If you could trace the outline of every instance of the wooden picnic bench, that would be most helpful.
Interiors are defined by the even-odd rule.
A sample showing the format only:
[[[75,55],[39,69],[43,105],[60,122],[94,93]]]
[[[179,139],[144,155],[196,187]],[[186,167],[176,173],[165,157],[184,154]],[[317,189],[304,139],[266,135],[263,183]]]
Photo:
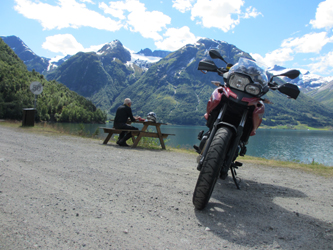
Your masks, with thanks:
[[[108,134],[103,143],[103,144],[107,144],[108,142],[111,138],[113,134],[119,134],[123,132],[131,132],[132,136],[133,145],[131,146],[134,148],[137,146],[142,137],[158,138],[160,142],[162,149],[167,149],[165,148],[164,139],[168,137],[168,136],[172,136],[176,134],[170,134],[162,133],[160,129],[161,124],[166,125],[165,123],[158,123],[147,121],[135,121],[135,123],[142,123],[144,127],[140,130],[114,129],[116,128],[101,127],[99,128],[104,130],[105,131],[103,132]],[[149,132],[147,131],[148,127],[149,126],[155,126],[157,132]]]

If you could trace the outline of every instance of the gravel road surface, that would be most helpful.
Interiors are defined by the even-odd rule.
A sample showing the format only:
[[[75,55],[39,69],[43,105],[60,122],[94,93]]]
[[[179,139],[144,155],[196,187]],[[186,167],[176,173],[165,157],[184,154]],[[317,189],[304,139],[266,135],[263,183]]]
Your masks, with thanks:
[[[320,177],[299,171],[285,168],[275,168],[246,164],[237,172],[242,181],[241,190],[237,190],[231,179],[218,181],[208,207],[202,211],[195,210],[192,204],[192,195],[198,175],[195,162],[196,155],[160,150],[123,148],[111,143],[103,146],[102,141],[77,137],[60,135],[48,135],[32,133],[22,128],[11,128],[0,126],[0,249],[253,249],[333,249],[333,184],[331,178]]]

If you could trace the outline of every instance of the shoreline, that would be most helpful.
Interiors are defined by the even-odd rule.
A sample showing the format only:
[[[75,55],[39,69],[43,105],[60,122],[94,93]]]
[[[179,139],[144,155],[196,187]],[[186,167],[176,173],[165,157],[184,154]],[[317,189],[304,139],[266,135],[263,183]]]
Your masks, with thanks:
[[[239,161],[254,163],[270,166],[282,166],[291,168],[295,169],[299,169],[322,176],[333,177],[333,165],[329,166],[315,162],[309,163],[305,163],[293,161],[285,161],[277,160],[245,155],[245,157],[239,157],[238,160]],[[87,138],[95,139],[99,140],[101,138],[95,137],[92,135],[86,135],[78,130],[78,133],[70,133],[67,131],[59,130],[48,123],[38,123],[33,127],[22,127],[20,121],[4,120],[0,120],[0,125],[11,127],[19,129],[27,129],[37,133],[52,133],[62,135],[69,135]],[[167,151],[182,152],[197,155],[197,153],[192,149],[180,148],[172,147],[168,146]],[[160,147],[148,141],[148,144],[143,146],[146,148],[149,149],[155,149],[159,150]],[[114,140],[111,139],[109,143],[113,143],[116,145]]]

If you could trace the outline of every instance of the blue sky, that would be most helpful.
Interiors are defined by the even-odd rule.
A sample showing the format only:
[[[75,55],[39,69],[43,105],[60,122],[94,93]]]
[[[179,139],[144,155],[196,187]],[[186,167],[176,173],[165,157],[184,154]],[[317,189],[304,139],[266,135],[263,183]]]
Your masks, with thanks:
[[[127,48],[134,52],[147,48],[154,50],[176,50],[189,43],[194,43],[202,37],[224,41],[235,45],[240,49],[249,53],[257,60],[269,66],[276,64],[286,67],[294,67],[308,70],[312,73],[324,76],[333,76],[333,0],[181,0],[21,0],[5,0],[0,2],[0,36],[7,36],[14,35],[21,38],[37,55],[49,58],[70,54],[74,54],[80,51],[98,51],[104,44],[117,39]]]

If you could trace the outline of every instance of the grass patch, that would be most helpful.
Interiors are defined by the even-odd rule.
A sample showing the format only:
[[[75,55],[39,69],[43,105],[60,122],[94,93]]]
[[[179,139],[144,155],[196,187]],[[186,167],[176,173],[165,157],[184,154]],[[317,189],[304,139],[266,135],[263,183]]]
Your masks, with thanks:
[[[333,167],[329,167],[322,164],[316,163],[318,162],[313,162],[309,164],[291,161],[285,161],[273,160],[262,158],[250,156],[244,156],[246,157],[238,158],[238,160],[244,163],[249,163],[268,166],[273,167],[282,167],[300,170],[311,173],[326,177],[333,177]]]
[[[299,125],[283,125],[271,126],[261,125],[260,128],[263,129],[286,129],[303,130],[310,130],[327,131],[332,131],[333,129],[333,127],[331,126],[320,128],[310,127],[306,125],[302,124],[297,124]]]
[[[252,164],[273,167],[282,167],[299,170],[329,178],[333,177],[333,166],[326,166],[322,164],[315,162],[309,163],[309,164],[296,161],[284,161],[267,159],[258,157],[250,156],[246,155],[246,156],[237,158],[237,161],[244,163],[250,163]],[[194,149],[188,149],[170,148],[169,150],[173,152],[185,153],[192,154],[196,156],[198,155],[195,151]]]
[[[59,134],[66,133],[66,131],[62,131],[53,127],[52,125],[45,123],[35,123],[35,126],[22,126],[22,122],[13,120],[4,120],[6,121],[1,121],[0,124],[2,126],[8,127],[16,129],[20,129],[25,131],[28,132],[36,132],[46,134]]]
[[[0,122],[0,126],[9,127],[18,130],[22,130],[26,132],[38,133],[52,135],[70,135],[93,138],[98,136],[99,132],[100,131],[95,131],[92,135],[84,133],[84,124],[80,123],[78,126],[78,130],[77,131],[71,132],[62,128],[56,127],[53,123],[41,122],[37,123],[36,122],[34,126],[22,126],[22,122],[21,121],[9,120],[1,120]]]

